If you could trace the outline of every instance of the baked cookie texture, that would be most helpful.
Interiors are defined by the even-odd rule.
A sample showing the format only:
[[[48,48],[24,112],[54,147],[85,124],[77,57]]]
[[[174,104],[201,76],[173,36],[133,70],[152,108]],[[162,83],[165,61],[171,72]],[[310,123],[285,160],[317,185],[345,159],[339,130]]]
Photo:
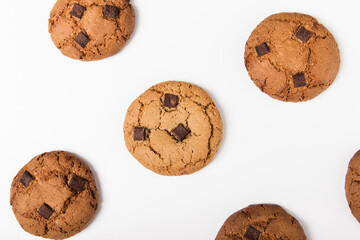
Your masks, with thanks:
[[[334,80],[338,72],[340,64],[340,54],[336,40],[330,32],[314,18],[308,15],[296,13],[278,13],[270,16],[260,23],[252,32],[246,44],[244,57],[245,59],[245,65],[252,80],[260,89],[271,97],[282,101],[297,102],[310,100],[318,95],[330,86]]]
[[[142,165],[156,173],[163,175],[182,175],[194,173],[208,164],[213,158],[219,147],[222,137],[222,131],[223,127],[220,114],[215,104],[211,98],[204,90],[197,86],[186,82],[168,81],[153,86],[143,93],[130,105],[127,112],[123,127],[126,146],[130,152]]]
[[[15,215],[22,228],[29,233],[46,238],[55,239],[62,239],[70,237],[83,230],[88,224],[95,214],[98,206],[98,194],[94,177],[87,164],[72,153],[60,151],[55,151],[42,154],[34,158],[20,170],[13,180],[10,193],[10,204]]]
[[[352,213],[354,216],[358,221],[360,224],[360,151],[358,151],[349,162],[348,169],[346,177],[345,188],[347,201]]]
[[[49,31],[52,40],[57,48],[65,55],[71,58],[86,61],[99,60],[111,56],[120,51],[125,44],[129,39],[134,29],[135,23],[135,13],[133,8],[129,1],[131,0],[58,0],[55,4],[50,14],[49,23]]]
[[[216,240],[280,240],[278,239],[287,240],[305,240],[306,236],[299,222],[285,211],[282,207],[272,204],[260,204],[258,205],[251,205],[233,214],[227,219],[217,235]]]

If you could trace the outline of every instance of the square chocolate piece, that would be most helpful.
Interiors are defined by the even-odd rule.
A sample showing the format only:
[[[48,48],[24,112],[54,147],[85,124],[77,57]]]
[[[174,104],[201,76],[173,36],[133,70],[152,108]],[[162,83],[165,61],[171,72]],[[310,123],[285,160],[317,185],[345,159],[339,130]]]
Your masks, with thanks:
[[[138,141],[145,141],[146,137],[146,128],[142,127],[134,127],[133,134],[133,140]]]
[[[85,187],[85,185],[87,181],[84,179],[76,175],[73,175],[68,185],[70,188],[79,193],[83,191]]]
[[[37,213],[42,217],[48,220],[50,218],[54,211],[50,206],[45,203],[37,210]]]
[[[298,39],[304,43],[306,43],[308,41],[312,34],[313,33],[307,30],[303,27],[301,27],[297,32],[295,35]]]
[[[191,132],[187,130],[183,125],[184,124],[179,124],[176,128],[172,130],[173,135],[174,135],[177,140],[181,141],[186,138],[186,136]]]
[[[306,86],[306,81],[304,73],[299,73],[295,75],[293,75],[293,82],[294,88],[298,88],[301,87]]]
[[[70,12],[70,16],[71,15],[77,18],[81,19],[83,16],[84,11],[85,13],[86,8],[83,6],[79,4],[75,3],[74,3],[72,8]]]
[[[74,39],[77,44],[78,44],[83,48],[88,44],[90,40],[88,36],[82,32],[81,32],[74,38],[76,39]]]
[[[24,187],[28,187],[30,183],[34,180],[34,177],[27,171],[25,171],[21,177],[19,181],[20,181],[20,182]]]
[[[259,45],[255,46],[256,54],[257,52],[258,57],[260,57],[264,55],[265,55],[270,52],[270,50],[266,42],[263,43]]]
[[[261,232],[254,228],[255,227],[249,226],[247,230],[244,235],[244,238],[248,240],[258,240],[261,233]]]
[[[164,99],[164,107],[172,108],[176,108],[176,107],[178,104],[178,97],[177,95],[169,94],[165,94]]]
[[[120,12],[118,7],[112,5],[108,5],[108,4],[104,6],[103,11],[103,16],[106,18],[117,18],[119,16],[119,12]]]

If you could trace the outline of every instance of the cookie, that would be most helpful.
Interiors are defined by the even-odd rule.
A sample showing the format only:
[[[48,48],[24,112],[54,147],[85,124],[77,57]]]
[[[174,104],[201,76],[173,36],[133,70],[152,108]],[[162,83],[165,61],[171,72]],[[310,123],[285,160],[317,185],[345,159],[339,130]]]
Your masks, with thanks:
[[[129,39],[134,29],[135,23],[135,13],[133,8],[129,1],[131,0],[57,0],[50,14],[49,23],[49,31],[52,40],[57,48],[65,55],[71,58],[86,61],[99,60],[111,56],[119,51]]]
[[[127,112],[123,128],[125,141],[127,147],[130,152],[142,165],[156,173],[163,175],[181,175],[194,173],[204,167],[211,161],[218,149],[222,138],[222,122],[220,114],[215,104],[207,93],[199,87],[189,83],[183,82],[170,81],[154,85],[138,97],[130,106]]]
[[[335,39],[329,31],[314,18],[308,15],[296,13],[278,13],[270,16],[260,23],[251,34],[246,44],[245,51],[245,65],[252,80],[260,89],[271,97],[282,101],[297,102],[310,100],[318,95],[330,86],[334,80],[338,72],[340,64],[340,53]]]
[[[10,204],[15,215],[22,228],[29,233],[46,238],[57,239],[62,239],[70,237],[83,230],[95,214],[98,206],[98,194],[94,177],[88,166],[76,156],[67,152],[55,151],[42,154],[34,158],[20,170],[13,180],[10,193]]]
[[[306,236],[299,222],[295,218],[290,215],[280,206],[271,204],[261,204],[257,205],[251,205],[233,214],[227,219],[217,235],[216,240],[277,240],[281,239],[292,240],[306,240]]]
[[[354,216],[358,221],[360,224],[360,151],[358,151],[349,162],[348,169],[346,177],[345,188],[347,201],[352,213]]]

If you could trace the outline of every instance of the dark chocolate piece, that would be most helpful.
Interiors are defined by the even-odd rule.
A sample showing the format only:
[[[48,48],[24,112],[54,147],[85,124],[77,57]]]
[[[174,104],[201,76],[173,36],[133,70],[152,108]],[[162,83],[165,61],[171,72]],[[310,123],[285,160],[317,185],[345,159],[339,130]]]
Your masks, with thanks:
[[[86,10],[87,9],[83,6],[79,4],[75,3],[74,3],[72,8],[70,12],[71,15],[77,18],[81,19],[83,16],[83,14]]]
[[[84,179],[78,176],[74,175],[71,179],[68,185],[69,187],[79,193],[83,191],[85,187],[85,185],[87,181]]]
[[[21,177],[19,181],[20,181],[20,182],[23,186],[28,187],[28,186],[34,179],[34,177],[27,171],[25,171]]]
[[[176,107],[178,104],[178,99],[179,99],[177,95],[169,94],[165,94],[164,99],[164,107],[172,108],[176,108]]]
[[[134,127],[133,134],[133,140],[138,141],[144,141],[146,138],[146,128],[142,127]]]
[[[261,44],[256,46],[255,47],[258,57],[260,57],[270,52],[270,50],[266,42],[265,42]]]
[[[37,210],[39,211],[37,211],[40,216],[48,220],[50,218],[54,211],[50,206],[45,203]]]
[[[191,132],[187,130],[183,125],[184,124],[179,124],[177,127],[172,130],[173,135],[174,135],[177,140],[181,141],[186,138],[186,136]]]
[[[254,228],[255,227],[249,226],[247,230],[244,235],[244,238],[248,240],[258,240],[259,236],[260,236],[261,232]]]
[[[293,75],[293,82],[294,88],[298,88],[301,87],[306,86],[306,81],[304,73],[299,73],[295,75]]]
[[[295,35],[298,39],[304,43],[306,43],[308,41],[312,34],[313,33],[307,30],[303,27],[301,27],[297,32]]]
[[[108,5],[108,4],[104,6],[103,11],[103,16],[106,18],[117,18],[119,16],[119,12],[120,12],[118,7],[112,5]]]
[[[74,39],[76,43],[77,43],[83,48],[88,44],[90,40],[88,36],[85,33],[81,32],[74,38],[76,39]]]

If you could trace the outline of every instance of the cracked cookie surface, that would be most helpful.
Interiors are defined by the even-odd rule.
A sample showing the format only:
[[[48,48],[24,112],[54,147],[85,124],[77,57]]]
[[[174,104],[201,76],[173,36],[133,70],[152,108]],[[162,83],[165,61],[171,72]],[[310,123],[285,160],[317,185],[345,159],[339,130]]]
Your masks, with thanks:
[[[270,16],[260,23],[251,34],[245,46],[245,65],[252,80],[261,90],[273,98],[284,101],[297,102],[310,100],[318,95],[330,86],[334,80],[338,72],[340,64],[340,53],[335,39],[329,31],[314,18],[308,15],[296,13],[278,13]]]
[[[14,178],[12,184],[10,194],[10,204],[15,215],[22,228],[29,233],[46,238],[57,239],[63,239],[74,235],[84,229],[95,214],[98,206],[98,194],[94,177],[86,163],[71,153],[60,151],[55,151],[42,154],[34,158],[22,168]]]
[[[352,213],[354,216],[358,221],[360,224],[360,151],[358,151],[349,162],[348,171],[346,177],[346,181],[345,185],[346,195],[347,201]]]
[[[217,235],[216,240],[280,240],[278,239],[287,240],[306,240],[306,236],[299,222],[285,211],[282,207],[272,204],[259,204],[257,205],[251,205],[233,214],[227,219]]]
[[[99,60],[113,55],[120,51],[121,49],[129,39],[134,29],[135,23],[135,12],[128,0],[58,0],[55,4],[50,14],[49,23],[49,31],[52,40],[57,48],[65,55],[71,58],[86,61]]]
[[[184,82],[168,81],[153,86],[137,98],[129,107],[124,123],[124,136],[126,145],[131,154],[144,166],[156,173],[163,175],[182,175],[194,173],[208,164],[213,158],[219,147],[222,137],[222,122],[220,114],[215,104],[207,93],[198,86]]]

